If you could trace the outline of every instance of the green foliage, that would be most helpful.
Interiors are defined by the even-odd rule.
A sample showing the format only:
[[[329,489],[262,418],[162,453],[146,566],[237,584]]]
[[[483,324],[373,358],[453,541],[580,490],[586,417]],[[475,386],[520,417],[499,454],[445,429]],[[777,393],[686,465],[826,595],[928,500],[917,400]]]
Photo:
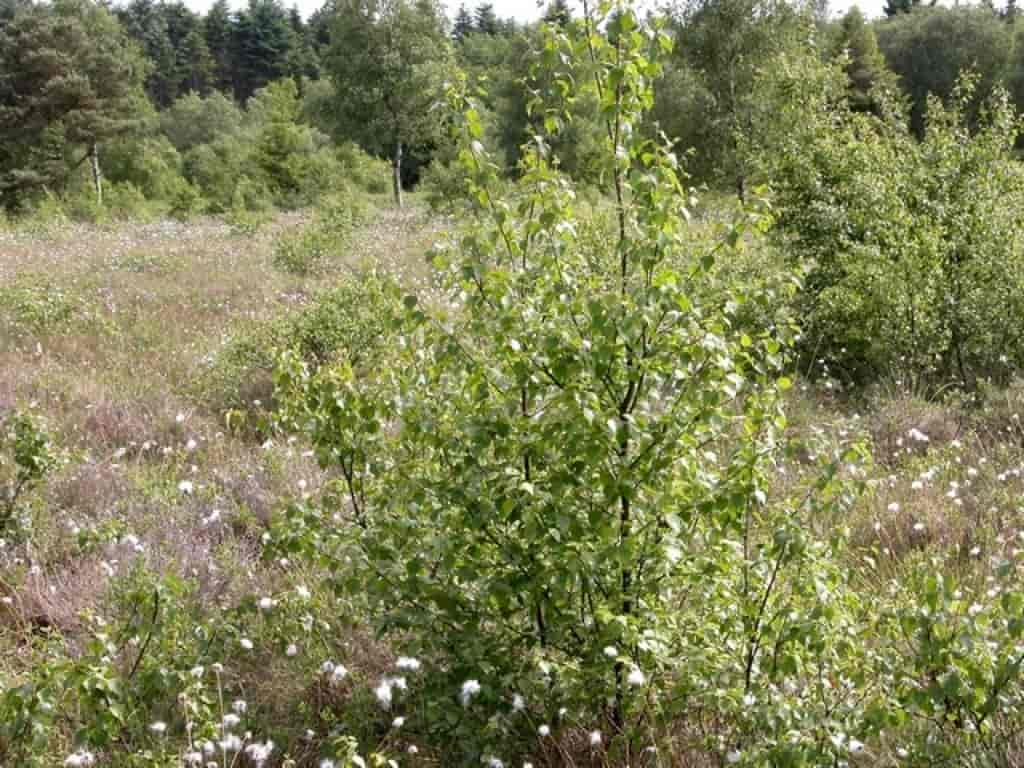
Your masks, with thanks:
[[[833,46],[834,58],[846,57],[846,73],[849,80],[848,93],[851,108],[855,111],[877,110],[873,92],[877,89],[896,90],[896,79],[887,68],[885,60],[879,48],[874,30],[867,23],[859,8],[853,6],[842,19],[839,26],[839,35]]]
[[[143,192],[148,199],[155,201],[167,201],[176,194],[184,181],[182,157],[172,144],[164,136],[147,136],[134,140],[122,141],[112,145],[104,157],[105,173],[110,180],[116,183],[130,183]]]
[[[145,83],[147,95],[160,108],[168,107],[180,96],[190,91],[206,91],[212,78],[210,53],[203,33],[201,17],[181,3],[155,3],[144,0],[132,0],[115,11],[128,36],[132,38],[145,54],[150,66]]]
[[[25,274],[17,276],[4,285],[0,286],[0,318],[16,333],[43,333],[55,330],[68,323],[75,315],[78,308],[78,299],[40,275]]]
[[[254,182],[250,174],[254,171],[249,166],[249,145],[238,137],[220,137],[210,144],[203,144],[193,148],[183,158],[184,176],[193,184],[203,190],[204,196],[209,200],[212,212],[220,212],[231,209],[238,200],[247,208],[272,205],[269,189],[264,186]]]
[[[354,139],[367,151],[391,158],[396,179],[394,191],[397,204],[401,205],[402,156],[408,149],[427,144],[438,134],[438,119],[432,108],[440,96],[443,82],[450,75],[451,51],[443,29],[441,9],[429,0],[350,0],[336,4],[331,30],[331,49],[327,63],[335,84],[336,107],[333,112],[344,135]]]
[[[791,326],[783,313],[749,333],[738,316],[746,305],[772,306],[770,297],[729,285],[721,270],[747,229],[764,226],[761,215],[744,211],[724,242],[694,250],[686,233],[690,199],[673,154],[638,131],[667,40],[626,9],[607,19],[585,19],[565,34],[551,31],[542,58],[556,83],[590,83],[607,129],[602,158],[612,201],[595,210],[577,204],[575,186],[555,169],[545,141],[528,150],[521,184],[499,197],[499,167],[484,150],[478,108],[458,90],[451,93],[463,116],[460,159],[469,175],[472,222],[434,257],[445,287],[437,308],[407,298],[405,316],[394,318],[371,372],[346,363],[315,368],[291,355],[283,360],[278,383],[285,420],[309,434],[321,463],[340,472],[335,504],[295,507],[276,527],[274,541],[289,556],[305,554],[333,572],[338,588],[367,596],[381,627],[437,663],[425,722],[448,746],[449,762],[474,763],[489,754],[519,755],[530,737],[526,722],[555,722],[566,705],[580,722],[608,727],[613,762],[627,762],[645,743],[667,748],[673,722],[707,710],[729,723],[722,741],[703,745],[719,756],[761,764],[820,765],[847,755],[848,749],[817,738],[812,726],[837,705],[850,734],[868,731],[854,696],[826,694],[816,669],[841,677],[858,654],[844,638],[855,617],[830,545],[814,540],[804,522],[841,498],[845,481],[826,473],[812,492],[767,503],[764,472],[783,424],[776,394]],[[561,126],[539,98],[533,107],[551,132]],[[795,687],[784,708],[771,706],[786,679]],[[513,693],[524,696],[528,721],[517,720]],[[748,699],[766,702],[752,719]],[[576,63],[596,77],[579,78]]]
[[[12,220],[18,228],[37,236],[45,236],[68,223],[69,219],[59,198],[50,191],[38,197],[33,199],[27,210]]]
[[[325,202],[317,210],[312,221],[294,231],[287,231],[278,237],[274,245],[273,261],[276,267],[296,276],[307,276],[322,272],[330,266],[332,260],[344,252],[352,232],[366,217],[366,208],[356,195],[336,195]]]
[[[911,101],[911,120],[914,131],[921,137],[925,129],[929,95],[934,95],[944,102],[954,96],[956,83],[963,72],[970,70],[978,74],[977,94],[983,101],[1000,82],[1006,70],[1012,50],[1012,29],[988,8],[963,6],[954,8],[934,7],[897,15],[877,27],[878,42],[889,68],[900,78],[900,85]]]
[[[841,378],[863,382],[884,373],[910,371],[939,385],[953,380],[971,389],[977,379],[1006,370],[1000,360],[1022,361],[1015,318],[1024,296],[1021,280],[1021,226],[1013,212],[1024,188],[1013,154],[1018,122],[1004,94],[996,94],[981,111],[975,133],[970,127],[976,80],[963,79],[949,107],[931,99],[923,141],[918,141],[896,122],[820,106],[804,109],[802,125],[796,125],[779,151],[780,162],[775,167],[781,220],[792,255],[812,264],[800,304],[804,327],[804,351],[808,358],[824,358]]]
[[[664,97],[654,114],[660,128],[685,150],[695,148],[697,153],[690,169],[699,179],[721,182],[743,194],[749,170],[737,145],[742,137],[760,128],[755,115],[761,97],[755,85],[759,70],[766,62],[783,53],[805,46],[812,37],[811,20],[804,7],[776,0],[695,0],[681,4],[675,15],[676,37],[681,40],[667,66],[668,80],[665,84],[665,96],[680,95],[680,101]]]
[[[314,367],[343,360],[361,369],[372,367],[380,350],[387,343],[389,323],[401,312],[401,297],[394,283],[373,272],[361,271],[343,274],[337,285],[319,294],[302,310],[277,320],[261,323],[248,323],[232,331],[199,382],[205,399],[223,411],[273,410],[282,396],[274,388],[273,377],[280,356],[287,352],[300,362]]]
[[[337,156],[344,169],[344,177],[349,185],[372,195],[380,195],[388,193],[391,181],[389,167],[386,162],[371,156],[352,143],[344,143],[336,149]]]
[[[910,638],[914,648],[910,660],[900,657],[888,672],[894,676],[902,712],[919,719],[916,725],[922,732],[914,742],[913,761],[923,765],[945,760],[970,766],[999,765],[1013,752],[1014,729],[1024,705],[1021,695],[1021,642],[1024,626],[1019,617],[1024,600],[1020,585],[1022,563],[1016,555],[998,561],[987,584],[975,586],[958,584],[955,577],[938,572],[940,561],[923,562],[906,594],[896,595],[891,616],[894,635]],[[947,724],[962,724],[952,739]]]
[[[279,0],[249,0],[248,6],[239,12],[235,21],[233,35],[236,97],[243,102],[252,97],[255,92],[283,76],[302,73],[291,71],[289,59],[297,40],[285,7]]]
[[[30,414],[16,411],[0,412],[0,537],[9,537],[20,524],[19,516],[20,506],[26,497],[56,468],[58,461],[46,434]]]
[[[219,138],[230,136],[241,128],[243,115],[235,104],[218,91],[204,98],[193,92],[181,97],[169,108],[160,114],[160,123],[161,131],[178,151],[183,153],[199,145],[211,143]]]
[[[368,372],[379,358],[383,347],[389,340],[389,331],[402,313],[401,295],[393,282],[373,272],[363,271],[350,275],[337,286],[323,293],[307,309],[295,316],[289,327],[289,346],[305,364],[316,367],[341,361],[357,371]]]
[[[35,4],[24,7],[0,29],[0,71],[5,74],[0,96],[0,196],[8,208],[21,204],[27,194],[63,184],[71,172],[97,153],[97,145],[136,128],[138,90],[146,68],[133,45],[129,42],[112,14],[103,6],[81,0],[63,0],[49,4]]]
[[[154,218],[154,208],[142,190],[130,182],[117,182],[107,186],[104,192],[104,208],[114,219],[125,220],[145,221]]]
[[[201,190],[186,180],[180,179],[170,192],[167,200],[169,207],[168,212],[170,216],[180,221],[186,221],[202,211],[205,205]]]

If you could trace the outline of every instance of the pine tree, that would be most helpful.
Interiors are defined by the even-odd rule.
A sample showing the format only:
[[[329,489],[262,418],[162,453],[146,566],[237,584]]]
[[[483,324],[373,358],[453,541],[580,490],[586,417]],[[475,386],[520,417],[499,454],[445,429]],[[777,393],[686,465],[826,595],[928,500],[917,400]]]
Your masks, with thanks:
[[[848,58],[846,71],[849,82],[848,91],[848,100],[852,109],[856,111],[873,111],[877,105],[872,91],[878,87],[895,87],[895,78],[887,67],[872,27],[868,25],[862,13],[857,6],[853,6],[842,19],[840,23],[840,34],[835,46],[834,55],[845,54]]]
[[[289,11],[289,24],[293,33],[293,44],[288,56],[287,67],[288,74],[294,79],[301,95],[304,79],[317,80],[320,75],[320,61],[314,46],[313,31],[303,20],[297,6],[293,6]]]
[[[145,60],[125,35],[116,18],[101,5],[85,0],[57,0],[49,5],[33,5],[18,12],[9,23],[0,26],[0,195],[8,207],[16,206],[32,190],[62,185],[72,171],[90,161],[98,201],[102,203],[101,147],[104,143],[137,127],[137,107],[146,70]]]
[[[169,106],[178,97],[180,82],[177,53],[170,35],[167,16],[162,5],[154,0],[132,0],[126,5],[118,8],[116,13],[128,35],[135,40],[151,64],[145,85],[146,91],[152,101],[159,107]]]
[[[474,17],[475,27],[478,32],[492,36],[498,34],[498,27],[499,23],[492,3],[482,3],[475,8]]]
[[[212,63],[205,40],[202,18],[180,2],[162,3],[159,7],[164,19],[169,41],[174,51],[174,69],[166,75],[175,81],[175,89],[179,95],[193,91],[204,93],[208,90],[212,74]]]
[[[180,59],[185,65],[184,69],[183,92],[195,92],[205,95],[212,89],[214,80],[214,63],[209,51],[203,31],[202,26],[196,25],[186,36],[180,47],[181,55]]]
[[[334,0],[328,0],[311,14],[307,25],[312,46],[319,57],[323,57],[330,45],[330,26],[336,12]]]
[[[235,78],[233,49],[234,31],[234,22],[227,0],[216,0],[204,19],[204,36],[212,62],[212,86],[222,93],[233,95]]]
[[[453,30],[453,37],[457,40],[462,40],[473,31],[474,25],[474,21],[472,16],[464,3],[461,4],[454,21]]]
[[[248,99],[256,90],[289,73],[289,62],[296,40],[286,11],[278,0],[249,0],[248,8],[238,14],[235,30],[235,43],[236,97],[241,101]]]
[[[937,0],[929,0],[926,4],[921,0],[887,0],[883,9],[887,17],[892,17],[899,14],[911,12],[914,8],[928,6],[926,7],[935,7]]]
[[[566,0],[553,0],[548,6],[543,17],[544,22],[555,26],[562,27],[566,26],[571,20],[571,11]]]
[[[17,11],[25,8],[30,5],[30,0],[0,0],[0,22],[6,22],[13,18]]]

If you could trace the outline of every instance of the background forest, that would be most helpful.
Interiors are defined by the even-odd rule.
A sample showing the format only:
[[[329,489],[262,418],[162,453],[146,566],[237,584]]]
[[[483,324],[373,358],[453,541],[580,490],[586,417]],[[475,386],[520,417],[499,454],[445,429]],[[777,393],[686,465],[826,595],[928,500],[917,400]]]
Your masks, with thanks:
[[[379,189],[384,177],[367,156],[398,164],[402,188],[414,186],[426,172],[442,197],[451,154],[442,122],[429,113],[456,66],[486,91],[481,118],[509,177],[516,175],[522,147],[539,129],[525,109],[531,98],[551,87],[533,73],[540,26],[496,18],[493,6],[459,7],[452,22],[431,3],[328,3],[307,19],[271,0],[253,2],[237,13],[221,0],[203,16],[178,3],[143,0],[117,5],[72,2],[45,4],[3,0],[0,45],[3,76],[0,104],[0,188],[7,211],[21,214],[43,205],[83,219],[300,206],[352,175]],[[656,82],[657,106],[645,119],[644,130],[663,133],[684,152],[691,182],[742,192],[755,174],[743,148],[773,131],[777,116],[754,86],[759,75],[784,56],[809,55],[845,71],[852,110],[879,111],[877,89],[905,104],[913,132],[922,135],[927,96],[949,99],[963,70],[975,72],[979,100],[997,86],[1005,88],[1014,107],[1024,105],[1024,39],[1014,2],[999,11],[991,6],[927,7],[905,2],[886,6],[887,19],[870,22],[855,8],[836,20],[825,6],[749,0],[681,3],[658,11],[676,45]],[[593,180],[601,128],[594,104],[578,100],[572,106],[573,128],[552,147],[563,171],[584,182]],[[574,14],[566,4],[549,6],[541,23],[567,24]]]

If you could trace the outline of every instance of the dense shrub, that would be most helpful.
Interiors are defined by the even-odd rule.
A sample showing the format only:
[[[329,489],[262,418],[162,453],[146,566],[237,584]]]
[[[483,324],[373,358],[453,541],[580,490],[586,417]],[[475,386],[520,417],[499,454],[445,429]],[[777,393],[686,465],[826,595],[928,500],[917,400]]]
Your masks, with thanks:
[[[804,329],[803,349],[808,358],[824,358],[837,376],[860,383],[887,373],[912,372],[937,384],[954,381],[971,389],[980,377],[1005,374],[1008,365],[1024,364],[1024,353],[1017,321],[1024,307],[1024,222],[1014,213],[1024,198],[1024,176],[1012,155],[1018,122],[1003,92],[985,104],[973,131],[968,117],[973,105],[973,78],[964,78],[949,105],[930,100],[923,140],[914,139],[900,120],[850,113],[843,103],[823,104],[821,96],[792,106],[807,116],[778,146],[773,163],[783,244],[796,260],[807,260],[810,269],[799,303]]]
[[[250,200],[265,200],[270,204],[270,191],[251,181],[251,174],[254,170],[250,164],[250,148],[245,140],[240,137],[223,136],[210,143],[197,146],[188,151],[183,158],[184,174],[189,181],[202,190],[210,205],[212,212],[223,212],[232,208],[236,198],[236,192],[241,185],[252,191],[259,190],[256,194],[243,194],[242,198],[248,206]]]
[[[203,98],[194,92],[181,97],[170,107],[160,114],[160,129],[163,134],[179,152],[184,153],[197,146],[211,143],[221,138],[231,136],[238,132],[242,125],[243,115],[235,103],[219,92],[215,92]]]
[[[557,81],[583,83],[573,64],[590,50],[609,135],[623,138],[603,147],[604,176],[618,193],[609,216],[577,203],[575,187],[553,167],[543,144],[527,155],[524,178],[507,197],[494,193],[501,169],[483,149],[475,105],[454,94],[465,114],[463,161],[475,220],[434,258],[445,284],[439,307],[411,308],[391,324],[371,374],[346,364],[316,368],[292,355],[283,362],[279,382],[284,419],[308,433],[323,464],[340,472],[336,503],[298,506],[280,520],[274,538],[291,557],[303,552],[331,571],[339,589],[368,596],[380,627],[428,659],[434,672],[424,724],[452,764],[474,764],[493,755],[527,757],[537,723],[573,723],[599,731],[590,744],[608,750],[612,764],[632,763],[645,747],[672,750],[676,724],[702,711],[715,712],[718,740],[693,741],[729,763],[817,765],[848,757],[849,746],[817,739],[814,727],[831,713],[844,732],[864,739],[872,729],[853,694],[827,692],[821,677],[846,677],[861,655],[846,639],[855,619],[831,545],[814,539],[805,516],[836,502],[841,484],[828,475],[813,494],[768,502],[763,475],[782,423],[776,393],[790,328],[783,315],[749,335],[736,318],[751,297],[719,280],[718,254],[728,261],[729,241],[693,251],[685,234],[689,199],[671,152],[631,131],[647,106],[661,37],[641,33],[627,10],[608,20],[609,39],[581,27],[576,37],[551,36],[546,53]],[[729,239],[739,243],[745,218]]]
[[[391,187],[391,167],[386,161],[372,157],[351,142],[340,144],[335,151],[339,160],[345,169],[344,174],[346,181],[357,188],[373,195],[381,195],[390,193]]]
[[[169,216],[182,221],[186,221],[195,215],[202,212],[206,206],[200,189],[183,178],[169,190],[167,200]]]
[[[57,467],[58,459],[47,435],[32,414],[14,411],[6,412],[0,409],[0,541],[7,539],[25,525],[21,516],[24,499]]]
[[[276,407],[273,377],[280,355],[291,350],[303,362],[313,367],[344,361],[358,369],[371,368],[376,364],[376,355],[387,341],[388,331],[401,309],[401,296],[393,282],[372,271],[361,269],[341,274],[335,285],[319,293],[303,308],[280,318],[260,323],[248,323],[233,329],[213,356],[198,384],[204,401],[221,410],[253,408],[253,400],[261,400],[255,410],[271,410]]]
[[[0,287],[0,322],[6,324],[14,336],[23,333],[42,333],[51,332],[69,323],[79,309],[80,300],[69,291],[58,286],[41,275],[25,274],[16,276]]]
[[[177,193],[183,180],[183,169],[182,158],[171,142],[161,136],[149,136],[134,140],[128,140],[112,144],[104,153],[103,159],[105,176],[112,182],[127,182],[133,184],[150,200],[167,201]]]
[[[143,191],[132,182],[117,182],[107,186],[104,191],[104,206],[109,214],[116,219],[127,220],[146,220],[152,218],[154,211],[154,204],[149,201]]]
[[[343,254],[353,230],[366,217],[366,208],[357,194],[339,194],[325,201],[316,211],[310,222],[292,231],[285,231],[275,240],[273,258],[275,266],[294,275],[307,276],[321,272],[329,266],[332,260]]]

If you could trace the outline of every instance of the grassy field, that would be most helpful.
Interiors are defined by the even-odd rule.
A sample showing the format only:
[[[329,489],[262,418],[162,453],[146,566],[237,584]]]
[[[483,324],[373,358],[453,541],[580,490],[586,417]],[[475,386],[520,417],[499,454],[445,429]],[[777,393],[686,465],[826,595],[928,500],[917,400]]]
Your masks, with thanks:
[[[320,276],[299,279],[273,267],[272,250],[279,235],[304,224],[300,215],[283,215],[256,233],[239,233],[217,220],[60,229],[46,235],[0,232],[0,415],[16,407],[34,415],[52,439],[61,466],[28,501],[29,536],[0,548],[0,689],[16,684],[41,661],[81,654],[110,621],[122,666],[160,657],[149,641],[174,647],[174,632],[198,631],[200,618],[221,610],[235,613],[229,631],[205,639],[241,656],[222,688],[259,703],[262,717],[299,765],[313,765],[332,733],[329,712],[362,684],[366,698],[392,659],[352,614],[316,613],[315,641],[293,651],[296,628],[267,619],[266,605],[318,602],[317,575],[288,562],[260,559],[260,540],[275,509],[317,493],[325,479],[307,447],[293,439],[269,437],[257,425],[274,394],[268,371],[230,353],[240,348],[260,350],[259,330],[304,311],[348,269],[368,264],[397,277],[407,291],[424,295],[431,284],[424,254],[446,225],[415,205],[400,212],[385,208],[357,229],[347,249]],[[992,564],[1021,547],[1024,485],[1024,390],[990,393],[984,408],[916,397],[908,383],[896,379],[850,397],[834,379],[807,375],[789,394],[790,430],[804,445],[778,472],[780,488],[852,442],[863,440],[873,450],[864,493],[844,518],[816,520],[822,534],[845,531],[851,539],[847,566],[857,574],[866,597],[889,590],[926,568],[958,575],[983,596]],[[171,579],[158,589],[179,590],[187,609],[175,614],[152,598],[154,573]],[[344,658],[352,674],[343,690],[323,684],[323,661]],[[131,713],[139,729],[175,716],[156,695],[150,709]],[[373,738],[392,747],[429,753],[429,746],[390,735],[386,729]],[[37,756],[40,765],[60,765],[73,748],[69,741]],[[169,754],[115,765],[172,765]],[[538,762],[559,765],[559,758],[539,750]],[[694,755],[680,756],[678,765],[705,765]],[[252,421],[231,420],[244,410]]]
[[[30,538],[0,548],[0,687],[10,687],[46,653],[39,643],[55,636],[76,646],[94,617],[109,609],[112,578],[141,567],[198,584],[197,601],[208,607],[231,604],[280,582],[281,568],[258,562],[259,536],[276,505],[315,492],[322,479],[314,459],[291,442],[260,441],[253,431],[227,428],[216,361],[231,341],[251,328],[299,313],[343,271],[367,263],[400,278],[413,291],[426,277],[425,253],[439,229],[415,206],[400,212],[386,209],[358,231],[346,254],[324,276],[299,279],[273,268],[271,255],[276,237],[303,224],[299,215],[283,215],[256,234],[238,234],[218,220],[127,225],[113,229],[79,226],[59,229],[47,235],[0,232],[0,416],[17,406],[40,420],[60,456],[60,468],[31,502]],[[231,371],[227,385],[238,387],[238,402],[257,412],[272,390],[267,372]]]

